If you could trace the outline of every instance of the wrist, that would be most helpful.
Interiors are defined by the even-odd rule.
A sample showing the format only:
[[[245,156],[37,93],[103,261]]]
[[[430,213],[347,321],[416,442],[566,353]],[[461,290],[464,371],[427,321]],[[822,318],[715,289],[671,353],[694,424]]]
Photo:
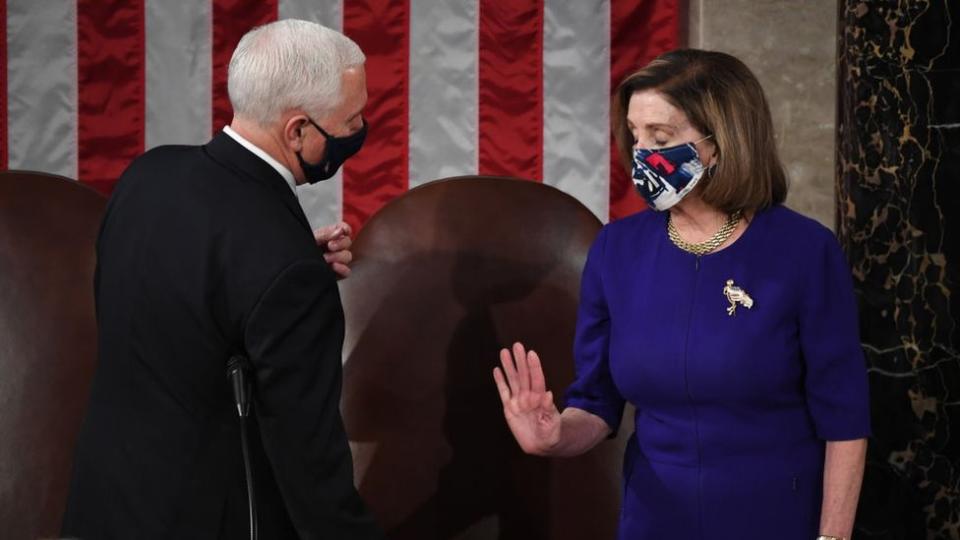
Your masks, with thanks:
[[[818,536],[816,540],[848,540],[848,538],[840,536],[826,535],[822,534]]]
[[[561,438],[558,431],[556,438],[544,442],[538,450],[538,455],[545,457],[556,457],[561,443]]]

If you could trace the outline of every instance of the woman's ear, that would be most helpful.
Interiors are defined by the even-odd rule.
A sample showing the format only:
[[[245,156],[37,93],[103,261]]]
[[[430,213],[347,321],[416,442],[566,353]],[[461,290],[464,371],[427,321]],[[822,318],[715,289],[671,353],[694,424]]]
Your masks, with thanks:
[[[702,142],[705,152],[700,153],[702,157],[701,161],[705,168],[710,169],[714,169],[719,161],[719,149],[716,143],[713,140],[709,139]]]

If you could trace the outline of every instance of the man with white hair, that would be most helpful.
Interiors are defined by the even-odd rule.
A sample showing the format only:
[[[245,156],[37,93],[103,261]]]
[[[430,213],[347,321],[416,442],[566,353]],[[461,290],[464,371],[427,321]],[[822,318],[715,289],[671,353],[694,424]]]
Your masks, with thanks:
[[[367,129],[361,114],[367,98],[363,54],[350,38],[314,23],[286,19],[257,28],[242,37],[229,64],[228,88],[235,115],[231,124],[204,146],[166,146],[150,150],[131,164],[116,186],[101,227],[95,288],[99,334],[99,361],[76,455],[63,535],[84,538],[244,538],[256,527],[261,538],[365,539],[382,537],[353,486],[352,460],[339,411],[344,321],[335,277],[348,274],[350,231],[344,222],[314,234],[297,200],[296,185],[330,178],[361,146]],[[238,419],[247,406],[243,393],[248,380],[252,401],[250,419]],[[249,428],[249,444],[241,449],[241,423]],[[248,508],[248,486],[255,486],[252,508]]]

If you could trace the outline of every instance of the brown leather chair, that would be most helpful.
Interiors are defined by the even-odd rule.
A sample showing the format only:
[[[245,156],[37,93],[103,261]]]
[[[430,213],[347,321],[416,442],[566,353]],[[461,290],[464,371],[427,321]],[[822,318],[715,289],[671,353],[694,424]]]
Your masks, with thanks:
[[[614,539],[622,487],[620,475],[625,434],[583,456],[570,459],[548,459],[524,455],[507,429],[492,375],[499,349],[519,340],[541,353],[548,383],[559,400],[574,376],[572,347],[581,272],[589,246],[602,224],[574,198],[544,184],[493,177],[463,177],[434,182],[409,192],[388,204],[366,224],[355,240],[353,273],[341,286],[347,322],[343,404],[345,424],[353,446],[358,485],[365,500],[392,540],[475,539]]]
[[[63,177],[25,171],[0,171],[0,537],[20,539],[58,536],[68,486],[75,443],[86,403],[96,355],[96,330],[93,300],[94,242],[106,200],[91,189]]]

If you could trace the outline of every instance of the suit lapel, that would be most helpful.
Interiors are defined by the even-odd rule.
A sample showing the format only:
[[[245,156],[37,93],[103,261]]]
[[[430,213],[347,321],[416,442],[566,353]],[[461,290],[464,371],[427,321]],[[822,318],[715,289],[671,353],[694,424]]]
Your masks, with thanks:
[[[242,146],[230,136],[221,131],[205,146],[207,152],[214,160],[235,173],[253,180],[267,187],[278,195],[290,211],[304,227],[312,233],[312,230],[299,202],[282,175],[268,163]]]

